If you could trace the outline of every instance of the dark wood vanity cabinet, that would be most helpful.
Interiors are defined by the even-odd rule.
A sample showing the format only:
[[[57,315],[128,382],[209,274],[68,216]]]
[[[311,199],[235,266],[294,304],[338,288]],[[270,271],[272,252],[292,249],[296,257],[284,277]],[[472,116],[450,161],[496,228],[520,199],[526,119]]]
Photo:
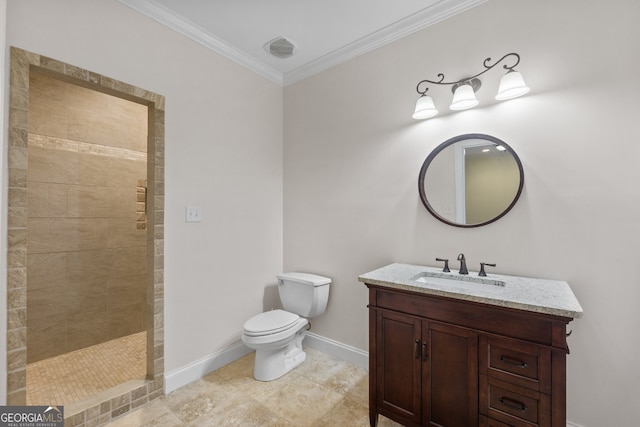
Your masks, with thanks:
[[[498,426],[531,427],[538,426],[566,426],[565,404],[566,324],[572,319],[529,312],[368,284],[370,295],[370,423],[375,427],[379,413],[406,426],[440,426],[445,427]]]

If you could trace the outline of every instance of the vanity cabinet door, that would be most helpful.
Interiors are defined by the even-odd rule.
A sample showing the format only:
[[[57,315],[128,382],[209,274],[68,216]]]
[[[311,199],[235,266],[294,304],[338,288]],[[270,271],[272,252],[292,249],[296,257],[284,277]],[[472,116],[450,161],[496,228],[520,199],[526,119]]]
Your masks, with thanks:
[[[376,371],[376,405],[380,413],[410,423],[419,424],[421,419],[421,319],[412,316],[384,310],[376,313]]]
[[[375,368],[376,372],[375,397],[377,412],[408,425],[451,427],[465,427],[478,425],[478,334],[470,329],[427,320],[414,316],[386,310],[376,310]]]
[[[478,425],[478,334],[472,330],[439,322],[423,321],[423,343],[427,344],[422,356],[423,362],[423,420],[422,425],[431,426],[465,427]]]

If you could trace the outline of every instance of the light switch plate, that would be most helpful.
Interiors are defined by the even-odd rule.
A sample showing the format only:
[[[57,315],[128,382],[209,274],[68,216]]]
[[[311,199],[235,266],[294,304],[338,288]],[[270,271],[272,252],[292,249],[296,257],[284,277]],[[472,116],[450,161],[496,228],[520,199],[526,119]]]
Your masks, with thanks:
[[[202,211],[201,207],[186,206],[186,222],[201,222],[202,220]]]

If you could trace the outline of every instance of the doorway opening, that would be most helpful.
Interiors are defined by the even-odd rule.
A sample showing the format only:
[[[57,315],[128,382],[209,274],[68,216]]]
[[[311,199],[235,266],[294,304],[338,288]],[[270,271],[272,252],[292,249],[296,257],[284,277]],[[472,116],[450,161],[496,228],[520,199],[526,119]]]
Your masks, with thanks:
[[[50,58],[11,47],[9,142],[8,252],[7,405],[65,405],[65,417],[102,424],[162,394],[164,369],[163,314],[164,160],[164,97],[113,79]],[[34,401],[29,384],[36,372],[26,367],[57,359],[61,360],[80,352],[89,352],[88,360],[95,359],[95,354],[105,355],[108,347],[115,345],[137,345],[140,349],[131,352],[141,368],[115,385],[91,390],[92,396],[69,397],[75,402],[59,402],[46,391]],[[71,362],[71,372],[82,371],[80,362]],[[43,367],[41,373],[57,369],[52,366]],[[134,126],[128,122],[133,116],[139,117]],[[125,347],[116,347],[115,354],[122,354]],[[105,116],[120,116],[115,122]]]

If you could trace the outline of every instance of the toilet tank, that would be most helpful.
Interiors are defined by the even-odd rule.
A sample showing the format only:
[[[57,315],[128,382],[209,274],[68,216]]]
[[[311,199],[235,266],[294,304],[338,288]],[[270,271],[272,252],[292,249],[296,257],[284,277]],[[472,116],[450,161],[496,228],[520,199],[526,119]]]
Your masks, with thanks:
[[[330,278],[307,273],[294,272],[277,274],[279,295],[284,309],[306,318],[318,316],[324,313],[328,301]]]

